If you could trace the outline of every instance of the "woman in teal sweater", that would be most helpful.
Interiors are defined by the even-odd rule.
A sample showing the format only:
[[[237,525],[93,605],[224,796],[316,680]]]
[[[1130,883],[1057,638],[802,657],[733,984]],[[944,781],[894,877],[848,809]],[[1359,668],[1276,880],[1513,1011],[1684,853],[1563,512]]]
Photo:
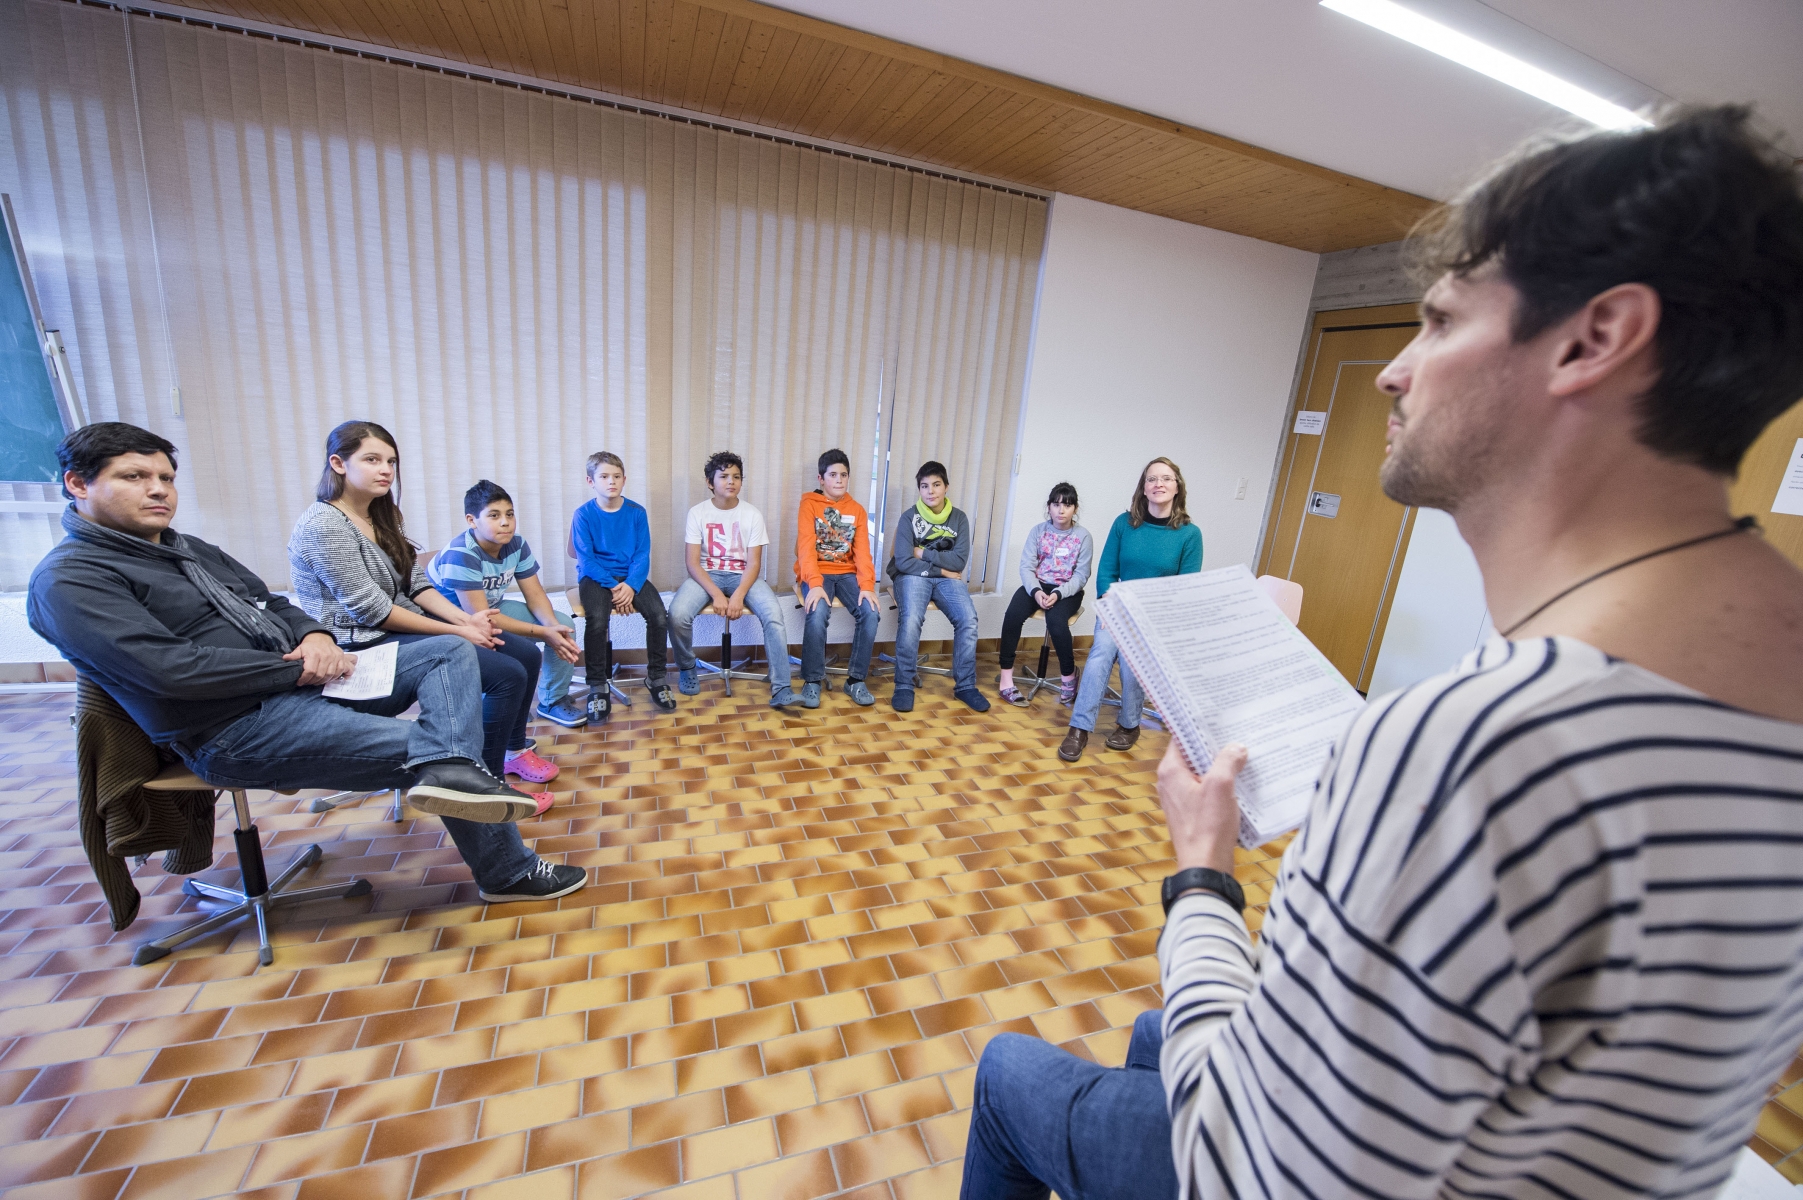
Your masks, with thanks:
[[[1201,570],[1204,543],[1200,532],[1186,513],[1187,490],[1179,467],[1168,458],[1158,457],[1145,466],[1127,511],[1114,519],[1098,564],[1096,596],[1101,597],[1117,581],[1197,573]],[[1116,643],[1099,621],[1082,675],[1069,729],[1057,753],[1066,762],[1077,762],[1084,751],[1119,655]],[[1124,660],[1120,660],[1122,702],[1117,727],[1104,742],[1108,749],[1129,751],[1138,740],[1144,692]]]

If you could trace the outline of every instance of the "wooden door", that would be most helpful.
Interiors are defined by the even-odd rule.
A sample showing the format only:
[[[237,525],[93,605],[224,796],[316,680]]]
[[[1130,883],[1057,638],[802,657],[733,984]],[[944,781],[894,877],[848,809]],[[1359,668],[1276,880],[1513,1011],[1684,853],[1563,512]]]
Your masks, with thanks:
[[[1767,540],[1799,567],[1803,567],[1803,516],[1773,513],[1771,509],[1783,475],[1803,434],[1803,402],[1799,402],[1769,426],[1742,460],[1739,476],[1730,492],[1731,509],[1734,515],[1752,514],[1757,517]]]
[[[1384,497],[1378,481],[1392,400],[1374,386],[1377,375],[1410,341],[1420,325],[1413,305],[1318,314],[1311,331],[1310,346],[1268,516],[1260,572],[1299,582],[1305,590],[1300,629],[1360,692],[1368,688],[1415,512]]]

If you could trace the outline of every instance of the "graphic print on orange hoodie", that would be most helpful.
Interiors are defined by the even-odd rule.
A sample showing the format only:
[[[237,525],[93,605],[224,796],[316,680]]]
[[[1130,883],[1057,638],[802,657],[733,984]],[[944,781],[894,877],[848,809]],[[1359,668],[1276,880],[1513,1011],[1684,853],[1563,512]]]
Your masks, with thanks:
[[[860,590],[873,591],[875,584],[873,559],[868,537],[868,517],[865,509],[848,494],[832,502],[820,491],[806,493],[801,499],[794,570],[797,578],[810,589],[820,586],[822,575],[855,573]]]

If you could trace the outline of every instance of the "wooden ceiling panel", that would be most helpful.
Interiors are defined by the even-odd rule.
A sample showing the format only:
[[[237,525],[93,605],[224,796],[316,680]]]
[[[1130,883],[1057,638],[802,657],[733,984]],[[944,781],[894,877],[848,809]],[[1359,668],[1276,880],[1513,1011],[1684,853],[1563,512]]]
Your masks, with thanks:
[[[1060,191],[1318,252],[1390,241],[1403,235],[1430,205],[1419,197],[1076,93],[748,0],[179,0],[189,8],[310,32],[649,102],[934,165],[1041,191]]]

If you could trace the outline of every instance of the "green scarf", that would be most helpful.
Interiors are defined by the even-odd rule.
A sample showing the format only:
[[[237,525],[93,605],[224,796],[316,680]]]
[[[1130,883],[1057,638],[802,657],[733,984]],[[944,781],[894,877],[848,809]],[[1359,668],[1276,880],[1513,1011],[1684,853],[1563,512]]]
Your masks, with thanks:
[[[936,516],[932,510],[928,508],[923,500],[916,500],[916,509],[919,515],[931,525],[942,525],[948,520],[953,508],[948,496],[946,500],[944,509]]]
[[[914,530],[916,544],[924,547],[949,548],[956,544],[958,533],[947,525],[953,508],[948,496],[942,511],[937,515],[920,500],[916,501],[916,519]]]

